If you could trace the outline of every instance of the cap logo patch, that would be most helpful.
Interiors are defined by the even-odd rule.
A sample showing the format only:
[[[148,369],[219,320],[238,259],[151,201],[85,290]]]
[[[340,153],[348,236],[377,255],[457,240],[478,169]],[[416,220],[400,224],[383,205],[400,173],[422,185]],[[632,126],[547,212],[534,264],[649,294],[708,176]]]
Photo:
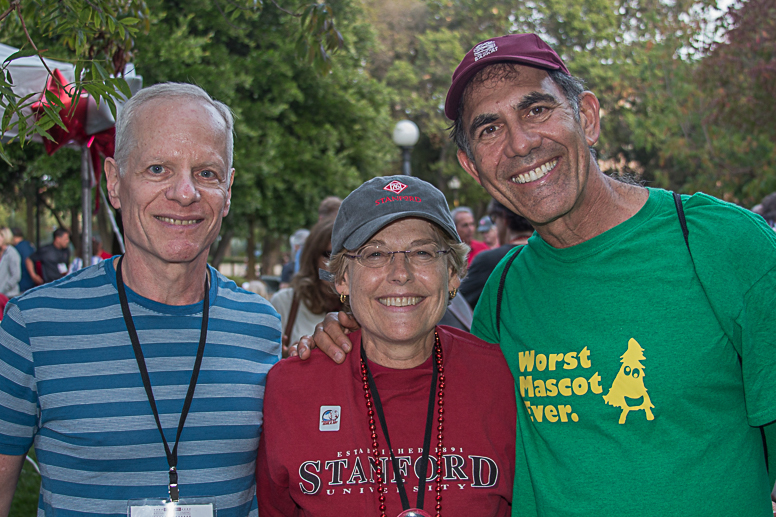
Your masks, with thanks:
[[[405,190],[408,186],[402,183],[397,180],[394,180],[384,187],[384,190],[392,192],[398,194]]]
[[[486,57],[488,55],[493,53],[499,49],[494,41],[486,41],[478,45],[473,49],[474,59],[475,62],[482,58]]]

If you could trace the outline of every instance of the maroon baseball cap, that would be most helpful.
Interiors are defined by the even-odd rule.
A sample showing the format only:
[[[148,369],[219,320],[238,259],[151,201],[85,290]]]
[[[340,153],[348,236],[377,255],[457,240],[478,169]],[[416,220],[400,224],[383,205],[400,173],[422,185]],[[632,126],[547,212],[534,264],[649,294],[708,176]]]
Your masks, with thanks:
[[[515,62],[547,70],[559,70],[570,75],[566,66],[556,52],[535,34],[512,34],[482,41],[469,51],[456,69],[452,76],[452,83],[448,92],[445,104],[445,115],[451,120],[455,120],[458,114],[458,109],[461,97],[470,79],[478,72],[485,67],[496,62]]]

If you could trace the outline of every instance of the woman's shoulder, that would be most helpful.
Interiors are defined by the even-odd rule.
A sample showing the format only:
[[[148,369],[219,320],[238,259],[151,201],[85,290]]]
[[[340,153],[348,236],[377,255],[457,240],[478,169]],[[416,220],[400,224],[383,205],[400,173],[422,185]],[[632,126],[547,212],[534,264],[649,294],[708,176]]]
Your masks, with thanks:
[[[302,360],[298,357],[290,357],[282,359],[273,366],[267,377],[274,382],[281,382],[285,385],[298,386],[302,383],[308,391],[310,386],[325,379],[330,380],[341,374],[347,374],[351,369],[347,360],[344,364],[337,364],[320,350],[316,348],[312,350],[309,358]]]
[[[288,287],[280,290],[273,294],[270,299],[270,303],[280,312],[286,311],[290,307],[293,297],[293,288]]]
[[[513,383],[510,371],[499,345],[486,342],[467,332],[440,324],[437,328],[444,349],[451,361],[458,366],[481,373],[486,377],[497,382],[503,379],[509,379],[509,384]]]
[[[487,354],[501,355],[501,350],[499,345],[486,342],[470,333],[466,331],[453,327],[445,325],[439,325],[435,328],[439,333],[442,342],[449,341],[456,346],[465,346],[476,350],[480,350]]]

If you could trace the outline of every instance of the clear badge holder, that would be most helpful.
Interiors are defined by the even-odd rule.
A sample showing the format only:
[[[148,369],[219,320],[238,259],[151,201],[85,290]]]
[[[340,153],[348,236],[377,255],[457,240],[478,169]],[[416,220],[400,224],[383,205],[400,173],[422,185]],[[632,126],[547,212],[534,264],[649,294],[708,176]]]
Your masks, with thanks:
[[[127,512],[127,517],[217,517],[216,501],[215,497],[196,497],[194,498],[182,498],[175,502],[164,499],[137,499],[128,501]]]

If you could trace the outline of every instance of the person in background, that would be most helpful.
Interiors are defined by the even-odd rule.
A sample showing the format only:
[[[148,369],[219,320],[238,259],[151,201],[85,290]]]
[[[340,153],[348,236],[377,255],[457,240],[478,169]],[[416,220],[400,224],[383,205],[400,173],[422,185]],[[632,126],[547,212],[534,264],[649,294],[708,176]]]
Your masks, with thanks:
[[[504,256],[513,248],[518,245],[524,245],[532,234],[534,230],[530,223],[524,218],[507,209],[503,204],[494,199],[489,203],[488,210],[490,219],[494,222],[494,227],[498,234],[499,241],[503,243],[500,247],[480,253],[471,263],[467,277],[463,280],[460,291],[464,298],[472,308],[476,306],[483,288],[492,272]]]
[[[337,214],[342,201],[338,196],[328,196],[321,201],[318,208],[318,222],[321,222],[327,219],[333,219]],[[301,245],[294,255],[294,269],[293,274],[295,275],[299,272],[301,265],[301,258],[303,251],[304,243]]]
[[[771,228],[776,229],[776,191],[763,198],[760,204],[753,208],[754,212],[762,216]]]
[[[43,246],[28,257],[25,261],[25,266],[31,277],[36,285],[41,285],[59,279],[66,275],[68,271],[69,255],[70,232],[64,228],[57,228],[53,233],[53,241],[50,245]],[[35,267],[36,261],[41,263],[41,276],[36,272]]]
[[[0,293],[4,294],[7,298],[12,298],[20,293],[19,283],[21,279],[21,271],[22,271],[20,254],[13,245],[13,233],[9,228],[4,227],[0,229],[0,251],[3,255],[0,258]]]
[[[482,236],[483,242],[491,249],[497,248],[500,244],[497,229],[490,216],[486,215],[479,220],[477,230]]]
[[[319,269],[323,269],[331,251],[331,235],[334,221],[331,217],[321,221],[312,228],[305,242],[301,257],[301,266],[299,271],[292,279],[289,288],[282,289],[273,295],[270,301],[281,316],[283,352],[283,358],[288,355],[288,347],[298,341],[301,336],[313,334],[315,325],[321,321],[328,312],[341,310],[342,304],[330,284],[319,278]]]
[[[92,240],[92,247],[93,253],[90,265],[95,265],[107,258],[111,258],[112,256],[103,251],[99,237],[94,236]],[[83,261],[80,256],[76,256],[71,263],[68,272],[70,274],[83,268]]]
[[[291,258],[282,268],[280,284],[280,289],[290,287],[290,283],[295,273],[296,265],[296,258],[310,232],[306,229],[299,229],[289,238],[289,242],[291,249]]]
[[[327,219],[336,217],[342,201],[342,199],[336,196],[328,196],[320,202],[318,209],[318,220],[319,222]]]
[[[104,248],[101,239],[98,235],[93,235],[93,254],[99,257],[103,260],[106,260],[112,257],[111,253],[107,252]]]
[[[17,227],[12,227],[13,237],[13,242],[14,246],[19,253],[21,261],[22,276],[19,285],[20,292],[24,292],[29,289],[35,286],[35,284],[30,275],[25,265],[27,257],[29,257],[35,250],[31,243],[25,239],[24,235],[21,229]]]
[[[475,256],[479,253],[490,248],[485,243],[473,239],[476,227],[475,220],[472,210],[469,207],[464,206],[453,209],[451,213],[456,225],[456,229],[462,241],[470,247],[470,251],[468,257],[468,264],[470,264]]]

